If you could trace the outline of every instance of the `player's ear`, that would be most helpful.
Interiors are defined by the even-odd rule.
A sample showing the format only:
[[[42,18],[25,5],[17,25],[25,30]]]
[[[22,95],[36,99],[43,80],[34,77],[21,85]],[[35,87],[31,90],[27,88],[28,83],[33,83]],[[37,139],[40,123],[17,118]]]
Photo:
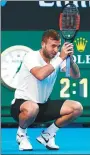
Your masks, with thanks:
[[[44,47],[45,49],[45,42],[42,41],[41,45],[43,49]]]

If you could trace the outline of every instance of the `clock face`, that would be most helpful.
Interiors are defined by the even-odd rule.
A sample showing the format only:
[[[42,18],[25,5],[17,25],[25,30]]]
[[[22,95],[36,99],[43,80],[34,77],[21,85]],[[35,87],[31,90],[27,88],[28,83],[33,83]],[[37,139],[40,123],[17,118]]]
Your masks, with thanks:
[[[19,75],[19,71],[21,67],[23,59],[27,52],[31,52],[33,50],[28,47],[19,45],[17,45],[15,46],[9,47],[9,48],[2,52],[1,57],[1,75],[2,83],[3,83],[11,88],[14,88],[14,90],[17,86],[18,77]]]

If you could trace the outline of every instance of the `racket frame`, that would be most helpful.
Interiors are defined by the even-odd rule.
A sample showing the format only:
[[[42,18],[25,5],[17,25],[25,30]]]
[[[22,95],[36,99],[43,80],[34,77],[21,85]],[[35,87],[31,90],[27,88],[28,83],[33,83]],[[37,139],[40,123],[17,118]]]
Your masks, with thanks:
[[[77,6],[71,3],[69,3],[65,5],[62,10],[62,13],[60,13],[59,22],[59,27],[61,31],[62,36],[66,43],[67,40],[68,41],[73,42],[80,27],[80,16],[78,8],[76,7]],[[72,5],[76,8],[78,15],[77,16],[78,24],[76,26],[75,32],[72,38],[69,38],[67,39],[64,37],[62,31],[63,33],[62,27],[61,23],[62,25],[62,16],[64,8],[68,6],[68,5]],[[66,59],[66,77],[70,77],[70,56],[68,55]],[[68,30],[67,29],[67,31],[68,31]]]

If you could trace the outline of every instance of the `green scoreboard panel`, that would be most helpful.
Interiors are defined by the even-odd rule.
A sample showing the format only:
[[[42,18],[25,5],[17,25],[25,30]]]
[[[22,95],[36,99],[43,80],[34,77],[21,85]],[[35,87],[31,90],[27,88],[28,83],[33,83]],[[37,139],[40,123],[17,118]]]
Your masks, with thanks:
[[[90,106],[90,79],[89,81],[90,77],[90,45],[89,47],[90,41],[90,32],[79,32],[74,41],[74,60],[78,65],[80,69],[80,73],[81,75],[79,79],[74,79],[70,78],[70,79],[65,78],[65,73],[59,73],[57,81],[58,81],[58,84],[56,84],[55,89],[55,91],[53,91],[52,98],[53,99],[54,99],[56,95],[59,100],[59,98],[74,99],[80,101],[81,101],[82,104],[86,106]]]
[[[58,75],[53,91],[50,97],[52,100],[63,99],[70,99],[80,101],[84,107],[89,107],[90,105],[90,64],[90,46],[89,48],[90,42],[90,32],[79,32],[79,33],[74,42],[74,50],[75,48],[74,55],[74,59],[78,65],[79,66],[81,75],[79,79],[73,79],[70,77],[69,79],[65,77],[65,73],[63,72],[59,72]],[[4,52],[4,50],[11,46],[18,45],[23,45],[32,48],[33,50],[37,50],[40,49],[41,45],[40,46],[41,37],[43,33],[43,31],[15,31],[17,32],[11,31],[4,31],[6,32],[2,32],[2,52]],[[4,86],[2,83],[1,89],[2,107],[7,106],[5,107],[9,106],[10,108],[11,100],[13,99],[14,93],[14,89],[11,89],[4,84]],[[9,112],[8,110],[6,111],[4,107],[4,111],[2,108],[2,115],[4,115]],[[84,108],[84,113],[86,113],[85,109]],[[63,41],[62,39],[62,43],[63,45]],[[5,119],[2,120],[5,121]],[[8,38],[9,36],[9,40]],[[89,113],[90,115],[90,112]]]

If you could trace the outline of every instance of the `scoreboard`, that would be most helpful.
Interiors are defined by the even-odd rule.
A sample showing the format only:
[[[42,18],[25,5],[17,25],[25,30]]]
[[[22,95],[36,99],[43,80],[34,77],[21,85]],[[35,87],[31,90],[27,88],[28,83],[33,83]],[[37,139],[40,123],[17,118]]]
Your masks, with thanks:
[[[61,12],[62,6],[68,1],[62,2],[64,1],[55,1],[57,2],[51,1],[25,1],[7,1],[6,5],[1,8],[1,32],[2,46],[1,51],[3,54],[5,50],[10,47],[20,45],[24,46],[29,47],[34,50],[36,50],[40,49],[41,43],[41,38],[44,31],[44,30],[52,28],[57,30],[58,32],[59,30],[58,21],[60,10]],[[90,15],[90,2],[88,1],[74,1],[79,9],[81,17],[81,21],[80,30],[77,35],[74,41],[74,57],[73,55],[74,60],[78,65],[79,66],[81,75],[79,79],[66,78],[64,73],[63,72],[59,73],[52,93],[50,97],[52,100],[63,99],[71,99],[76,100],[81,102],[84,108],[84,112],[80,121],[83,122],[90,122],[90,27],[89,16],[86,14]],[[2,82],[1,89],[1,94],[2,102],[1,100],[2,112],[2,123],[6,122],[13,121],[10,117],[10,107],[11,101],[13,98],[15,89],[13,89],[8,85],[4,83],[4,85]],[[61,37],[61,42],[63,45],[63,40]],[[16,10],[17,7],[17,12]]]

